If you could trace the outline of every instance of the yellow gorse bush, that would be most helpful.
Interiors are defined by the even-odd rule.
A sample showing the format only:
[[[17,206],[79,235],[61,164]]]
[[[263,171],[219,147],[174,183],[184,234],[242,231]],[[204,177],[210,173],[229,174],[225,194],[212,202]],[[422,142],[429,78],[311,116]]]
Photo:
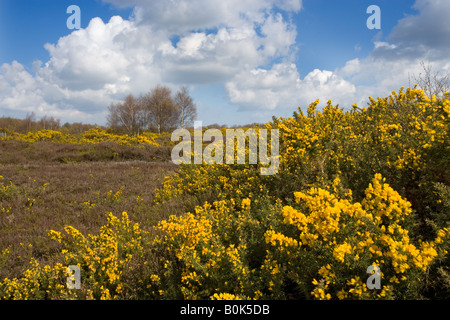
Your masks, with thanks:
[[[132,260],[142,258],[145,232],[140,229],[139,225],[130,221],[125,211],[120,219],[112,214],[108,214],[108,223],[100,228],[98,235],[89,234],[85,236],[76,229],[70,226],[64,228],[65,233],[52,230],[48,232],[49,237],[62,244],[61,254],[65,263],[59,263],[53,266],[40,266],[36,260],[31,261],[30,268],[26,270],[20,278],[10,279],[4,279],[0,286],[1,299],[119,299],[123,298],[125,284],[122,279],[123,275],[131,268]],[[72,290],[67,288],[66,283],[68,275],[66,271],[68,265],[77,265],[81,270],[81,290]]]
[[[51,299],[62,299],[69,300],[76,299],[77,297],[74,291],[67,290],[65,283],[67,276],[66,271],[67,267],[59,263],[53,266],[41,266],[37,260],[31,259],[29,269],[25,270],[20,278],[9,279],[5,278],[1,284],[1,299],[24,300]]]
[[[229,216],[232,212],[227,201],[220,201],[211,205],[207,203],[203,206],[196,208],[195,214],[189,213],[181,217],[170,216],[168,220],[164,220],[159,223],[157,228],[165,234],[154,241],[174,254],[176,258],[184,264],[180,271],[180,292],[185,299],[218,298],[213,294],[224,293],[228,290],[239,291],[239,295],[245,296],[245,292],[249,279],[249,269],[240,261],[245,248],[245,244],[233,245],[237,222],[230,221]],[[223,287],[224,292],[209,292],[209,289],[203,290],[204,285],[208,288],[214,284],[218,288]],[[164,276],[169,276],[170,268],[166,268]],[[224,274],[222,270],[228,270],[230,274]],[[172,261],[165,261],[166,267]]]
[[[255,165],[227,166],[220,165],[182,166],[177,174],[167,178],[161,189],[156,191],[156,201],[161,202],[174,197],[193,197],[200,202],[211,199],[225,200],[228,207],[228,218],[212,229],[212,236],[204,239],[214,239],[226,247],[217,246],[224,252],[228,245],[244,248],[239,260],[248,267],[249,278],[245,282],[252,284],[246,289],[208,286],[204,280],[197,287],[197,294],[191,292],[183,297],[209,297],[217,292],[232,293],[252,298],[312,297],[322,299],[380,299],[395,298],[400,299],[421,297],[421,290],[427,286],[420,276],[429,271],[434,263],[444,263],[448,247],[448,222],[448,216],[440,219],[441,223],[428,228],[423,227],[435,216],[445,214],[446,210],[434,188],[434,183],[445,178],[442,169],[449,165],[448,146],[450,93],[446,93],[442,99],[429,98],[419,89],[402,89],[385,98],[370,99],[369,106],[361,108],[355,105],[347,112],[328,101],[321,111],[317,110],[319,100],[311,104],[305,114],[299,109],[292,117],[273,119],[265,128],[279,128],[281,133],[280,170],[276,176],[260,176]],[[380,266],[384,280],[382,289],[373,291],[366,288],[367,267],[373,264]],[[202,264],[201,260],[187,265],[195,269],[195,278],[204,277],[201,271],[212,262]],[[198,245],[198,253],[210,246],[209,242]],[[174,246],[169,233],[164,242],[170,247]],[[422,234],[412,227],[415,223],[421,225]],[[177,229],[183,229],[183,220],[177,220]],[[294,291],[286,290],[286,283],[290,283]],[[201,219],[197,212],[192,218]],[[414,200],[414,209],[408,199]],[[206,223],[202,214],[201,224]],[[220,208],[213,205],[211,211]],[[181,244],[177,237],[176,246]]]
[[[98,128],[92,128],[80,135],[65,134],[60,131],[52,130],[42,130],[34,132],[28,132],[28,134],[22,134],[14,132],[10,132],[5,136],[0,136],[0,140],[12,140],[23,141],[33,143],[40,141],[47,141],[59,143],[90,144],[97,144],[103,142],[113,142],[121,145],[134,146],[145,145],[160,146],[155,140],[155,136],[149,135],[131,136],[124,134],[125,135],[120,135],[109,133],[105,130]]]
[[[92,128],[81,135],[80,143],[87,143],[96,144],[102,142],[108,141],[123,145],[141,145],[146,144],[156,146],[160,146],[154,139],[154,137],[140,135],[140,136],[119,135],[108,133],[104,130],[97,128]]]
[[[448,228],[441,229],[434,241],[421,241],[417,245],[412,242],[403,226],[412,212],[411,205],[389,186],[378,173],[366,190],[366,197],[361,203],[353,201],[350,194],[342,198],[330,191],[318,188],[312,188],[306,192],[295,192],[295,206],[272,207],[272,213],[268,218],[268,228],[263,237],[267,245],[263,263],[253,269],[248,263],[249,247],[256,245],[250,243],[246,232],[250,226],[254,232],[267,224],[251,216],[249,201],[243,200],[242,210],[234,210],[232,202],[222,201],[198,207],[195,213],[179,217],[171,216],[168,221],[162,221],[158,227],[165,235],[156,241],[175,254],[177,261],[182,262],[179,289],[185,299],[215,298],[219,294],[227,294],[231,292],[247,299],[282,297],[285,276],[295,282],[306,294],[319,299],[345,298],[362,299],[408,298],[403,289],[409,281],[417,281],[417,275],[426,271],[434,260],[447,254],[442,243],[448,240]],[[364,276],[367,267],[373,264],[379,266],[383,273],[383,287],[377,291],[367,290]],[[167,273],[172,269],[167,267],[165,277],[170,277]],[[173,262],[167,259],[166,267]],[[278,215],[281,219],[273,220]]]
[[[430,101],[420,89],[409,89],[405,92],[401,89],[398,94],[394,92],[387,98],[370,99],[370,105],[361,109],[354,105],[352,111],[346,112],[339,108],[332,106],[330,100],[321,112],[316,110],[319,101],[315,102],[308,107],[308,115],[304,115],[301,111],[295,115],[278,123],[278,127],[283,130],[285,150],[286,152],[282,160],[287,167],[302,165],[307,167],[311,160],[311,155],[318,156],[324,163],[327,158],[336,167],[340,162],[357,171],[359,167],[354,156],[347,152],[346,147],[351,145],[355,153],[370,146],[375,146],[388,167],[404,170],[408,168],[416,170],[422,170],[425,163],[423,157],[433,145],[438,144],[443,145],[448,135],[448,114],[445,110],[449,100],[439,101]],[[319,161],[319,170],[325,169]]]
[[[395,292],[395,288],[400,286],[399,278],[403,284],[422,271],[426,271],[435,258],[447,254],[446,250],[439,245],[444,237],[448,237],[448,232],[446,228],[440,230],[434,241],[422,242],[417,246],[412,243],[402,224],[411,213],[411,205],[383,181],[382,175],[376,174],[372,182],[366,190],[366,197],[361,203],[353,202],[351,198],[342,199],[325,190],[314,188],[305,193],[297,192],[295,197],[298,210],[287,206],[282,209],[285,224],[295,226],[296,230],[288,235],[271,231],[266,232],[266,240],[288,265],[299,265],[295,269],[301,270],[308,267],[302,263],[306,256],[314,254],[319,267],[318,274],[323,281],[319,282],[315,277],[312,283],[316,286],[312,292],[313,296],[321,299],[337,297],[368,298],[379,298],[386,297],[385,292]],[[374,264],[381,268],[385,280],[382,292],[368,292],[364,282],[353,277],[359,273],[362,280],[365,269],[360,269]],[[299,282],[305,281],[302,274],[291,274]],[[274,239],[284,238],[283,242],[277,243]],[[362,290],[354,289],[356,283]],[[345,276],[352,277],[346,281]]]
[[[84,235],[68,225],[64,232],[50,231],[49,236],[62,244],[61,255],[65,263],[54,266],[41,266],[34,262],[21,278],[3,280],[0,284],[0,293],[4,299],[38,298],[43,299],[57,298],[110,299],[130,297],[160,299],[409,299],[428,297],[432,285],[437,295],[448,297],[438,284],[448,281],[449,211],[449,132],[450,92],[439,98],[428,98],[420,89],[402,89],[385,98],[371,99],[367,107],[354,106],[346,111],[328,101],[321,111],[317,110],[318,100],[311,104],[304,114],[300,109],[289,118],[275,118],[264,127],[280,129],[280,166],[278,174],[262,177],[257,165],[182,165],[176,174],[166,178],[161,188],[155,191],[155,203],[163,205],[166,200],[183,199],[186,213],[180,216],[172,215],[157,224],[151,234],[144,232],[123,213],[122,220],[110,214],[106,225],[95,235]],[[80,265],[83,284],[80,291],[69,291],[61,286],[64,280],[64,265]],[[368,289],[368,266],[380,267],[381,289]],[[99,142],[103,139],[116,139],[103,132],[91,130],[82,139]],[[106,199],[115,205],[120,200],[121,190],[115,193],[111,190]],[[8,194],[11,187],[2,185],[1,193]],[[146,261],[147,256],[158,258],[150,264]],[[131,284],[124,280],[134,279]]]
[[[211,300],[241,300],[240,298],[232,294],[223,293],[217,294],[217,293],[212,296]]]

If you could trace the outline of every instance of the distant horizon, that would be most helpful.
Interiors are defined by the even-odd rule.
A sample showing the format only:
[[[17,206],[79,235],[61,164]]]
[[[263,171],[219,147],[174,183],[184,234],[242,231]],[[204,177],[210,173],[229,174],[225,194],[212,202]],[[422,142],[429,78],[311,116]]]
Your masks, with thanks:
[[[1,0],[0,6],[0,114],[6,117],[23,118],[33,111],[39,119],[44,116],[59,118],[61,122],[106,125],[107,106],[122,100],[129,94],[139,96],[160,83],[174,90],[186,85],[197,106],[198,120],[208,123],[228,126],[252,123],[266,123],[274,117],[289,117],[299,107],[305,111],[309,104],[319,98],[321,108],[329,100],[347,110],[354,104],[365,104],[369,97],[385,96],[409,84],[410,76],[420,74],[422,61],[437,71],[450,71],[449,46],[450,28],[446,23],[450,10],[450,1],[408,0],[365,0],[331,1],[327,0],[241,1],[182,0],[167,2],[132,0],[67,0],[53,1]],[[69,9],[72,5],[79,6],[79,16]],[[369,9],[373,4],[379,8],[379,15]]]
[[[257,125],[262,125],[266,123],[264,122],[255,122],[253,123],[247,123],[242,125],[232,124],[231,125],[216,123],[209,123],[205,125],[203,123],[203,128],[207,127],[216,126],[224,128],[232,128],[247,127]],[[61,121],[60,122],[60,127],[63,127],[68,124],[70,125],[77,124],[85,125],[90,126],[95,126],[100,127],[109,128],[109,126],[105,124],[89,123],[87,123],[79,121],[69,122],[70,121],[62,122],[60,118],[59,120],[57,117],[53,119]],[[5,116],[3,115],[4,116],[0,116],[0,120],[5,119],[26,120],[26,117],[22,118]],[[37,118],[33,121],[38,122],[44,118],[45,116],[44,114],[44,116],[40,118]],[[188,129],[194,128],[194,124],[186,127]],[[3,128],[1,127],[0,127],[1,130]]]

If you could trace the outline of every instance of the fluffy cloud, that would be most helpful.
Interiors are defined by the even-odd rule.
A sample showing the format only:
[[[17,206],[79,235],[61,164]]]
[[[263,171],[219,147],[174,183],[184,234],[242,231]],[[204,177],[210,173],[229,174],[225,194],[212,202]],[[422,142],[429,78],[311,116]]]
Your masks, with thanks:
[[[296,104],[305,107],[318,97],[324,105],[329,98],[335,103],[348,108],[354,103],[361,105],[367,103],[367,97],[385,96],[393,90],[398,90],[400,86],[415,85],[413,76],[422,72],[421,61],[429,64],[434,71],[450,72],[450,61],[448,57],[450,42],[444,39],[450,39],[450,26],[447,18],[450,14],[450,1],[417,0],[413,7],[419,11],[418,15],[408,16],[400,20],[388,37],[386,41],[374,41],[374,48],[368,57],[361,59],[353,59],[346,62],[342,67],[332,71],[324,70],[314,70],[301,79],[295,67],[290,64],[275,65],[272,69],[266,70],[254,69],[241,72],[231,81],[227,83],[227,88],[231,101],[246,108],[278,110],[282,112],[284,108],[292,109]]]
[[[0,98],[1,102],[0,106],[7,111],[16,110],[20,110],[27,113],[35,112],[37,114],[46,114],[60,117],[64,116],[73,117],[78,117],[83,114],[78,108],[67,104],[60,104],[59,102],[64,99],[65,93],[59,88],[42,80],[41,78],[32,76],[19,62],[15,61],[10,64],[3,64],[0,68]]]
[[[134,7],[134,15],[135,21],[139,24],[150,24],[167,32],[173,34],[184,34],[194,30],[215,28],[223,26],[227,26],[236,27],[242,24],[244,20],[258,23],[263,22],[265,14],[275,8],[283,10],[296,12],[300,10],[302,6],[302,0],[248,0],[244,1],[238,0],[217,1],[205,0],[172,0],[168,1],[150,0],[104,0],[102,2],[111,3],[117,6],[128,7]]]
[[[146,49],[145,43],[151,48],[154,38],[149,39],[149,34],[154,37],[158,36],[147,32],[146,28],[138,28],[131,22],[118,17],[114,17],[106,24],[99,18],[92,19],[87,28],[75,31],[67,36],[60,38],[57,44],[45,44],[50,56],[50,60],[43,65],[37,60],[33,65],[34,75],[26,70],[20,63],[4,64],[0,70],[0,107],[7,112],[12,110],[24,113],[33,111],[39,116],[48,115],[59,117],[65,120],[102,123],[105,118],[106,107],[116,99],[122,99],[127,92],[140,90],[147,91],[150,86],[155,85],[161,80],[157,76],[148,75],[158,75],[160,71],[154,72],[152,60],[152,52]]]
[[[330,71],[316,69],[311,72],[303,79],[301,79],[295,64],[289,63],[274,64],[270,70],[260,69],[255,69],[248,72],[244,71],[239,74],[231,81],[226,84],[231,101],[247,109],[266,110],[293,110],[298,106],[304,106],[317,99],[324,101],[331,99],[335,101],[344,101],[355,93],[355,86],[337,75]]]
[[[122,99],[127,93],[142,94],[161,82],[174,88],[182,84],[222,83],[229,81],[243,70],[250,70],[269,63],[274,59],[283,58],[289,55],[295,42],[296,30],[278,11],[271,11],[276,7],[281,10],[298,11],[301,7],[301,0],[229,1],[214,2],[202,0],[188,1],[129,1],[107,0],[116,5],[135,5],[134,16],[126,20],[116,16],[106,23],[99,18],[93,18],[85,29],[77,30],[62,38],[55,44],[45,44],[51,58],[45,63],[37,62],[33,63],[33,72],[28,71],[18,62],[3,65],[0,71],[0,109],[26,112],[33,110],[39,115],[63,116],[66,120],[103,122],[106,108],[113,101]]]
[[[431,58],[443,58],[442,54],[448,55],[444,50],[450,49],[450,41],[448,41],[450,34],[450,25],[448,19],[450,12],[450,2],[446,0],[417,0],[413,7],[421,13],[417,15],[408,16],[400,20],[398,24],[393,30],[389,37],[389,41],[397,42],[406,47],[416,46],[416,52],[421,53],[421,49],[431,49],[434,51]]]
[[[163,56],[161,61],[164,66],[166,80],[176,82],[191,82],[198,83],[221,82],[227,81],[244,69],[255,67],[269,63],[273,59],[288,56],[295,42],[296,30],[289,23],[285,22],[280,14],[270,15],[256,28],[253,23],[244,22],[237,27],[220,27],[216,33],[196,32],[181,38],[175,46],[168,41],[161,46]]]
[[[392,90],[408,83],[410,75],[420,73],[420,60],[431,62],[435,70],[448,70],[450,66],[448,56],[450,29],[446,18],[450,13],[450,3],[446,1],[417,0],[415,4],[418,14],[401,19],[386,40],[374,42],[374,49],[367,58],[349,60],[336,70],[314,70],[305,75],[300,75],[295,64],[297,30],[293,24],[284,18],[282,12],[297,12],[302,6],[301,0],[255,0],[245,1],[175,0],[167,1],[121,0],[102,0],[118,6],[134,6],[134,15],[128,19],[113,17],[106,23],[98,18],[93,19],[86,28],[72,32],[54,44],[45,44],[51,58],[44,63],[38,61],[33,64],[33,71],[29,71],[18,62],[1,65],[0,70],[0,110],[7,113],[19,111],[59,117],[65,121],[104,122],[107,105],[116,100],[120,100],[129,93],[140,95],[161,82],[175,89],[181,84],[198,85],[214,83],[223,85],[229,100],[243,111],[251,111],[259,115],[280,114],[299,106],[305,107],[318,97],[324,104],[329,98],[345,108],[356,102],[362,105],[368,96],[386,95]]]
[[[361,103],[365,101],[364,97],[371,96],[384,96],[397,89],[401,86],[414,85],[414,77],[423,72],[421,65],[422,61],[431,66],[434,72],[450,72],[450,61],[447,56],[450,48],[450,42],[443,40],[450,38],[450,26],[447,18],[450,14],[450,2],[446,1],[417,0],[413,7],[420,12],[416,15],[407,16],[401,19],[384,42],[374,42],[374,48],[370,55],[363,59],[356,59],[348,61],[343,67],[335,71],[336,75],[340,76],[356,85],[356,89],[354,97],[355,102]]]
[[[276,64],[269,70],[261,69],[245,70],[236,75],[233,80],[227,83],[226,86],[231,102],[238,104],[244,108],[273,110],[280,105],[282,101],[289,101],[292,94],[293,86],[298,86],[300,80],[295,64]]]

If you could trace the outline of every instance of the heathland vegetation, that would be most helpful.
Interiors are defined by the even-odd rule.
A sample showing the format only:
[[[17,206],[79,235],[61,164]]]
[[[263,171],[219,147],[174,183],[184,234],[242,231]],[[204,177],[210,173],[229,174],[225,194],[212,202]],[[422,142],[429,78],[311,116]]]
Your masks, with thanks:
[[[280,129],[279,171],[273,175],[260,175],[260,164],[226,164],[172,165],[169,153],[173,145],[167,128],[155,121],[133,128],[122,123],[121,129],[88,127],[80,131],[71,131],[71,125],[41,128],[32,123],[23,133],[7,126],[0,131],[0,298],[5,299],[433,299],[450,298],[449,222],[450,210],[450,154],[449,137],[450,93],[428,96],[421,89],[401,89],[384,98],[370,99],[367,106],[354,105],[345,110],[329,101],[321,106],[319,101],[312,102],[304,111],[300,108],[289,118],[277,118],[254,129]],[[81,289],[69,289],[66,285],[68,265],[77,265],[81,271]],[[367,268],[374,265],[381,269],[381,288],[372,290],[366,286]],[[111,107],[111,114],[135,99],[128,98],[122,105]],[[145,100],[151,101],[152,92]]]

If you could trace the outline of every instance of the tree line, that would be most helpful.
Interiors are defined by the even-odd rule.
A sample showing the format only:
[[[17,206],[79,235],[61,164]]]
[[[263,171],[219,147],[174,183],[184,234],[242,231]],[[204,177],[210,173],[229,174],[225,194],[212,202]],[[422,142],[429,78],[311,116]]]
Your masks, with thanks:
[[[55,130],[70,134],[81,134],[92,128],[99,127],[104,129],[106,128],[95,124],[87,124],[79,122],[69,123],[67,122],[61,125],[60,119],[45,115],[39,119],[36,116],[34,112],[26,114],[25,118],[21,119],[10,117],[0,117],[0,135],[6,135],[10,132],[15,132],[23,134],[27,134],[29,132],[33,132],[41,130]]]
[[[27,132],[41,130],[58,130],[73,134],[80,134],[92,128],[99,127],[118,133],[126,133],[132,135],[137,135],[144,131],[163,132],[169,132],[177,128],[191,127],[197,116],[196,106],[186,87],[182,87],[174,94],[167,86],[157,86],[144,95],[136,97],[130,94],[121,102],[111,104],[108,109],[107,122],[108,128],[94,124],[84,124],[79,122],[60,124],[60,120],[53,117],[45,116],[38,120],[34,112],[28,113],[24,119],[18,119],[10,117],[0,117],[0,134],[5,134],[8,130],[26,134]],[[424,90],[429,98],[433,95],[442,96],[450,87],[450,70],[434,70],[430,63],[421,62],[422,72],[416,75],[409,76],[409,87],[416,86]],[[207,126],[211,128],[221,128],[226,127],[217,123]]]
[[[48,129],[49,130],[56,130],[60,128],[60,120],[53,117],[44,116],[39,120],[37,120],[35,115],[32,111],[32,113],[28,113],[24,119],[18,119],[10,117],[0,117],[0,130],[7,130],[25,134],[31,131]]]
[[[130,94],[121,102],[111,104],[108,109],[107,122],[107,127],[99,126],[95,124],[85,124],[78,122],[61,124],[60,119],[47,116],[37,119],[34,112],[28,113],[24,119],[20,119],[9,117],[0,117],[0,131],[3,135],[10,131],[26,134],[26,133],[41,130],[57,130],[72,134],[81,134],[86,131],[97,126],[112,132],[133,135],[138,135],[144,131],[148,131],[160,133],[172,131],[177,128],[183,128],[192,126],[197,115],[196,106],[186,87],[181,87],[180,90],[173,94],[169,87],[163,86],[157,86],[149,91],[147,94],[136,97]]]
[[[137,135],[143,131],[150,131],[159,133],[171,131],[177,128],[183,128],[191,126],[197,115],[196,106],[186,87],[182,86],[179,91],[173,94],[170,88],[160,85],[150,90],[147,94],[135,97],[131,94],[126,97],[124,101],[111,104],[108,109],[107,124],[113,130],[131,135]]]

